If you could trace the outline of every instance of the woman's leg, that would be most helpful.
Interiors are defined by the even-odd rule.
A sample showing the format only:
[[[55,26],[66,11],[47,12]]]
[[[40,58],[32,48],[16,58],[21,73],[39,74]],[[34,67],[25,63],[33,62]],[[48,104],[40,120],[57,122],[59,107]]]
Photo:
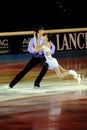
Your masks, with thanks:
[[[68,70],[64,68],[60,65],[58,64],[59,69],[60,67],[61,72],[67,72]]]
[[[59,78],[62,78],[70,74],[71,75],[77,80],[79,84],[81,83],[81,79],[80,74],[79,74],[74,70],[67,70],[63,68],[63,67],[59,65],[57,69],[56,67],[55,70],[54,70]]]
[[[59,67],[54,69],[54,71],[55,71],[57,76],[60,78],[62,78],[68,75],[69,75],[69,71],[65,69],[63,69],[60,65]]]

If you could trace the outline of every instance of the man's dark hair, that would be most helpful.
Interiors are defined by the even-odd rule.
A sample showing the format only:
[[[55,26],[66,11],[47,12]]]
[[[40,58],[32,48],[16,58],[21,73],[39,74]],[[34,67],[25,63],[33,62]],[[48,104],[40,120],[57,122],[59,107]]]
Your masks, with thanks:
[[[34,29],[34,30],[37,34],[39,31],[40,30],[44,30],[44,27],[40,25],[37,25]]]

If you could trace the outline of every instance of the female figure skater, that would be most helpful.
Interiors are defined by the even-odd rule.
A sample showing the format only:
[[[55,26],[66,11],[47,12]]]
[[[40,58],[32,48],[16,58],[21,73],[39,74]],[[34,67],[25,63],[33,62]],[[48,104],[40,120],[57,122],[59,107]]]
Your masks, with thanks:
[[[62,78],[70,74],[71,75],[75,78],[73,79],[76,79],[80,85],[81,81],[81,79],[80,74],[76,74],[78,73],[74,70],[69,70],[65,69],[60,65],[59,64],[57,60],[58,59],[56,59],[53,57],[52,57],[50,49],[49,36],[46,34],[42,35],[44,36],[44,43],[42,44],[37,45],[36,48],[32,48],[35,52],[42,51],[43,51],[44,55],[45,55],[46,61],[45,61],[48,65],[48,69],[50,70],[54,70],[59,78]]]

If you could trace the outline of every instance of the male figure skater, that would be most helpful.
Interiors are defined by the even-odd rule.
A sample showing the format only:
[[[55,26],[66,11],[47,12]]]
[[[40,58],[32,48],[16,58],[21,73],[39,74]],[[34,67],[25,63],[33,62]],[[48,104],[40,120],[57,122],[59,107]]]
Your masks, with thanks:
[[[44,42],[43,35],[44,31],[44,27],[40,26],[38,26],[38,27],[34,29],[34,37],[32,38],[31,39],[28,44],[28,49],[29,53],[32,53],[33,55],[32,57],[22,70],[16,75],[10,83],[9,86],[11,88],[13,88],[25,75],[27,73],[38,64],[42,64],[42,69],[35,81],[34,84],[34,88],[36,88],[40,87],[40,83],[42,79],[46,73],[48,69],[48,64],[44,61],[46,61],[46,59],[44,55],[43,51],[41,51],[35,52],[33,48],[35,48],[37,45],[38,43],[38,45],[43,43]],[[55,52],[55,46],[51,40],[50,43],[50,48],[51,54],[54,54]]]

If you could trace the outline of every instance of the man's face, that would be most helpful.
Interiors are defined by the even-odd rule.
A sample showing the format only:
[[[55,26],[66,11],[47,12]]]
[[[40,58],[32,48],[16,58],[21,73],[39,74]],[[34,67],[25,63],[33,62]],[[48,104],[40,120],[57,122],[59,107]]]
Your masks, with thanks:
[[[44,30],[39,30],[39,36],[42,36],[44,32]]]

